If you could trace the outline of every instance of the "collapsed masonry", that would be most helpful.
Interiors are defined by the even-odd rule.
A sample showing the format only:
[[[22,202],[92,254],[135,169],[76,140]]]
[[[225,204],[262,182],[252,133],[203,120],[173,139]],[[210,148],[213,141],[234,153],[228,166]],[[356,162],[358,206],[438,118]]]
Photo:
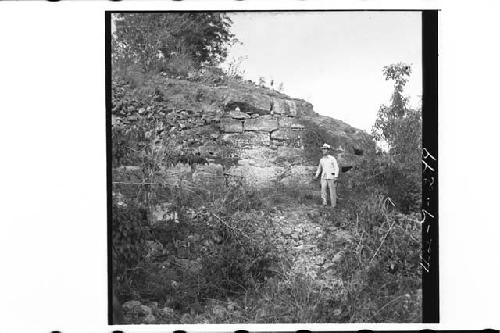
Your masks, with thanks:
[[[277,186],[275,184],[310,184],[320,155],[318,147],[324,141],[339,149],[335,153],[343,170],[348,170],[354,166],[364,150],[372,149],[373,144],[369,135],[340,121],[314,113],[312,104],[302,100],[291,98],[278,92],[246,83],[229,86],[211,86],[196,82],[164,78],[163,81],[155,82],[160,98],[150,105],[141,105],[127,99],[126,93],[121,95],[113,101],[113,126],[126,124],[127,118],[136,113],[143,117],[150,113],[160,114],[164,121],[159,126],[163,143],[168,143],[170,148],[178,156],[176,164],[168,166],[165,171],[177,177],[195,182],[226,182],[237,179],[251,186],[260,188]]]

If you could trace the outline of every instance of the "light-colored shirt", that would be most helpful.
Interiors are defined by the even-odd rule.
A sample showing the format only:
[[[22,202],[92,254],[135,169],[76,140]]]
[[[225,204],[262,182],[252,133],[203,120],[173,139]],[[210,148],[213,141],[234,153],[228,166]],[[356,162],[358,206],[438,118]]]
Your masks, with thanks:
[[[338,163],[334,157],[330,155],[323,156],[320,160],[318,168],[316,172],[316,179],[321,173],[321,178],[324,179],[333,179],[337,177],[338,177],[339,171]]]

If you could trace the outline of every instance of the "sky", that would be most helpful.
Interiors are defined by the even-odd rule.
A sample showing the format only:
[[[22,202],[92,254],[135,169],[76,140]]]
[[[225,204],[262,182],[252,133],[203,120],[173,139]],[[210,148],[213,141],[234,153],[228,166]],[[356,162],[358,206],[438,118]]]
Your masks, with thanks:
[[[421,50],[421,16],[419,12],[252,12],[250,13],[229,13],[233,23],[231,30],[241,43],[230,48],[227,62],[244,56],[241,67],[245,72],[244,77],[257,82],[259,77],[264,77],[267,83],[273,79],[275,90],[282,81],[284,88],[283,92],[291,97],[304,99],[312,103],[317,113],[339,119],[355,127],[370,132],[381,104],[389,104],[393,88],[391,81],[386,81],[382,72],[383,67],[393,63],[404,62],[412,65],[412,73],[404,93],[410,97],[410,106],[419,107],[422,87]]]

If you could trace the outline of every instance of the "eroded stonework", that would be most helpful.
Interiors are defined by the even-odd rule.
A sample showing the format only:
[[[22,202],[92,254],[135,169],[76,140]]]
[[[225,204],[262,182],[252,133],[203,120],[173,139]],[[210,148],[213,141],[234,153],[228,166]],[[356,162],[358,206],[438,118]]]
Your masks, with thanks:
[[[244,130],[247,131],[259,131],[270,132],[278,129],[278,122],[277,118],[270,115],[266,115],[256,118],[249,119],[245,121],[244,122]]]
[[[114,102],[113,115],[113,127],[136,116],[131,114],[137,109],[141,115],[150,112],[158,112],[164,116],[164,123],[160,123],[157,129],[161,135],[162,144],[168,144],[168,161],[178,160],[177,165],[163,167],[163,171],[169,183],[181,186],[183,181],[189,181],[206,184],[221,184],[233,181],[242,181],[251,186],[266,187],[281,184],[291,185],[298,184],[309,185],[319,159],[317,156],[311,157],[311,152],[325,142],[316,142],[311,147],[311,140],[322,140],[338,149],[338,160],[342,167],[355,166],[359,154],[372,145],[370,136],[340,121],[316,114],[311,103],[299,99],[295,99],[275,91],[250,84],[233,84],[226,86],[209,86],[202,83],[184,80],[166,79],[163,86],[159,84],[158,89],[169,96],[154,105],[127,105]],[[132,181],[141,177],[133,175]]]

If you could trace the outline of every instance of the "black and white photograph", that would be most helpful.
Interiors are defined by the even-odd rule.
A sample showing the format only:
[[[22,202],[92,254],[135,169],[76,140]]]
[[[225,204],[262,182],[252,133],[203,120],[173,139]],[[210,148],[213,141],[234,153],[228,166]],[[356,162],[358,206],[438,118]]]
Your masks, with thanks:
[[[114,324],[312,323],[423,323],[422,272],[427,269],[422,259],[422,183],[422,11],[288,11],[196,12],[108,12],[110,90],[108,148],[110,207],[110,322]]]
[[[109,1],[105,0],[15,1],[0,1],[0,176],[0,332],[18,333],[185,332],[352,332],[484,331],[500,328],[499,242],[498,203],[498,103],[500,4],[497,0],[455,1],[423,0],[257,0]]]

